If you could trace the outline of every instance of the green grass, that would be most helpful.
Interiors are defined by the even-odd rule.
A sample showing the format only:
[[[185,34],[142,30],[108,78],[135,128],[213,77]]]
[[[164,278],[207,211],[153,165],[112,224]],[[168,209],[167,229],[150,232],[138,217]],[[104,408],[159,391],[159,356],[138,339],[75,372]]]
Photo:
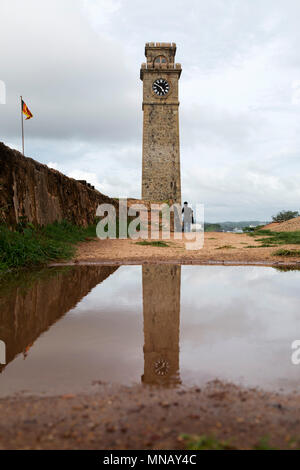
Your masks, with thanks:
[[[193,436],[185,434],[180,436],[180,439],[184,441],[187,450],[226,450],[235,449],[226,441],[221,441],[217,439],[213,436],[208,436],[204,435],[200,436]]]
[[[269,438],[267,437],[262,437],[257,444],[253,446],[253,450],[278,450],[277,448],[273,447],[269,444]]]
[[[260,242],[262,247],[270,247],[279,245],[292,244],[300,245],[300,231],[288,232],[274,232],[270,230],[255,230],[255,231],[247,233],[251,237],[263,237],[261,238],[255,238],[255,242],[256,241]]]
[[[238,448],[230,443],[230,441],[226,441],[220,440],[212,436],[200,435],[202,436],[183,434],[179,436],[179,440],[183,441],[185,445],[185,449],[190,450],[237,450]],[[271,445],[268,437],[263,437],[257,441],[257,443],[251,446],[250,449],[255,450],[279,450],[279,449]],[[283,448],[290,449],[299,449],[299,440],[292,438],[286,444]]]
[[[145,246],[163,247],[167,247],[170,246],[166,243],[161,241],[156,241],[150,242],[146,241],[142,241],[135,244]]]
[[[51,261],[62,259],[69,259],[75,254],[75,244],[96,236],[95,226],[84,228],[73,225],[66,221],[51,224],[44,227],[36,227],[31,224],[20,224],[15,231],[11,231],[4,225],[0,226],[0,274],[13,270],[26,267],[32,267],[44,265]]]
[[[277,256],[294,257],[299,257],[300,255],[300,250],[281,249],[280,249],[272,253],[273,256]]]
[[[230,245],[225,245],[217,248],[216,247],[217,250],[226,249],[234,249],[236,248]]]

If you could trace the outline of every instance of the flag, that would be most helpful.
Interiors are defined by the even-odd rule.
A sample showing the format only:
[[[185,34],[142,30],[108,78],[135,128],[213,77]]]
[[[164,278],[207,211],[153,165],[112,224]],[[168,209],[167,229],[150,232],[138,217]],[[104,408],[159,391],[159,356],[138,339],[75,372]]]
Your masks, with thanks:
[[[25,116],[27,116],[26,119],[27,120],[31,119],[33,116],[31,112],[28,108],[25,102],[22,99],[22,111]]]

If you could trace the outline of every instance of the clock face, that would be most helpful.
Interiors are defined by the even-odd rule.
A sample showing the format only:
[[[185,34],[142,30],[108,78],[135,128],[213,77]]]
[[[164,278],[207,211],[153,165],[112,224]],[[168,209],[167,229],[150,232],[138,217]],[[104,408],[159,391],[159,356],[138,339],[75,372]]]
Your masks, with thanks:
[[[168,361],[162,358],[161,358],[154,363],[154,366],[155,374],[159,376],[164,376],[168,374],[170,365],[169,365]]]
[[[153,90],[157,96],[162,96],[166,95],[169,91],[170,87],[168,82],[164,79],[160,78],[156,80],[155,80],[152,86]]]

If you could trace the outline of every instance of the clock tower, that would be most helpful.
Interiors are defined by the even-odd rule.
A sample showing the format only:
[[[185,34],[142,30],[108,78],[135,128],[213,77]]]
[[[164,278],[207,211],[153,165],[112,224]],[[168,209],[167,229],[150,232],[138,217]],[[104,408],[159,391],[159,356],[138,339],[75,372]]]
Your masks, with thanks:
[[[140,77],[143,82],[143,153],[142,176],[142,199],[147,201],[176,203],[181,204],[180,150],[179,145],[179,112],[178,83],[181,73],[181,65],[175,63],[176,43],[146,43],[145,52],[147,62],[141,65]]]

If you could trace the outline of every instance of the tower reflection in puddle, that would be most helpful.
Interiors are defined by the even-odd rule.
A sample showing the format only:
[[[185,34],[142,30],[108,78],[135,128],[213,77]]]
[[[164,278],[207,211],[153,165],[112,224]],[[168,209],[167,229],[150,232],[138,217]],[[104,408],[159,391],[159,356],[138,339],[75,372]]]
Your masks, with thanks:
[[[143,305],[144,327],[144,373],[141,380],[145,384],[168,386],[173,386],[181,383],[179,372],[179,340],[180,318],[180,298],[181,276],[181,265],[146,265],[142,267],[143,283]]]

